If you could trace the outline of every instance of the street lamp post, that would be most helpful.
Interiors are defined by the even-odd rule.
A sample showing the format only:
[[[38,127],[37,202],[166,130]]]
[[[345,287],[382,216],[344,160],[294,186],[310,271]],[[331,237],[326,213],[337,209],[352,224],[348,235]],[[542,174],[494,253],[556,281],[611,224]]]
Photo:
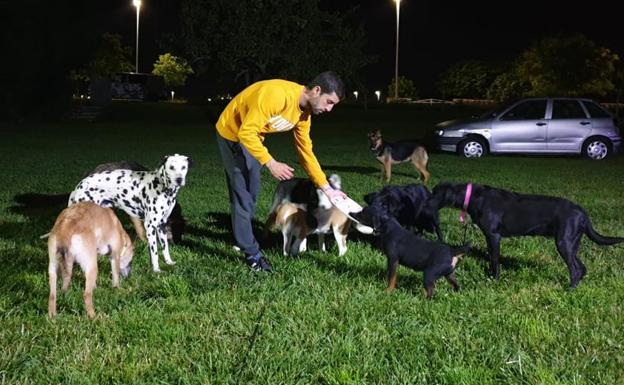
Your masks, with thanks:
[[[400,4],[401,0],[395,0],[396,6],[396,43],[395,66],[395,90],[394,94],[395,102],[398,101],[398,68],[399,46],[399,24],[400,8]]]
[[[135,72],[137,73],[139,72],[138,65],[139,43],[139,20],[140,10],[142,2],[141,0],[133,0],[133,4],[136,8],[136,33],[135,62]]]

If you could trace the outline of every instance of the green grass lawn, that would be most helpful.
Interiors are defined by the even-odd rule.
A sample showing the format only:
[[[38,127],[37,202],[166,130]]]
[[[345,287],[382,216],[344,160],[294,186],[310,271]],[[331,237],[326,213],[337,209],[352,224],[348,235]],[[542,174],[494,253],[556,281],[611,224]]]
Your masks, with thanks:
[[[0,184],[0,384],[549,384],[624,384],[624,246],[599,247],[584,237],[579,254],[589,271],[577,290],[568,291],[568,273],[551,239],[531,238],[504,239],[500,281],[487,278],[484,235],[472,227],[467,235],[477,249],[461,262],[456,273],[462,290],[456,293],[441,279],[434,300],[424,300],[421,273],[400,267],[396,292],[385,293],[385,256],[372,246],[372,237],[351,233],[347,255],[339,258],[333,242],[328,253],[318,252],[312,239],[312,250],[296,258],[282,257],[277,242],[265,250],[276,271],[272,274],[252,274],[232,248],[226,184],[210,121],[219,112],[205,106],[116,104],[96,123],[0,125]],[[25,193],[58,194],[70,192],[86,172],[101,163],[126,159],[154,168],[163,156],[175,152],[191,156],[196,163],[178,197],[189,226],[182,245],[170,248],[176,266],[162,264],[163,274],[152,273],[146,244],[137,241],[132,276],[112,290],[109,264],[102,259],[94,299],[97,316],[92,322],[86,317],[82,298],[83,274],[75,267],[72,288],[58,298],[58,318],[47,318],[47,247],[40,235],[48,232],[63,206],[34,207],[15,204],[14,196]],[[624,156],[596,163],[575,157],[496,156],[468,161],[451,154],[430,154],[431,187],[441,181],[470,181],[522,192],[566,197],[585,208],[601,234],[624,236]],[[471,115],[471,109],[397,106],[367,109],[340,104],[332,114],[316,118],[312,128],[316,154],[327,172],[341,174],[344,191],[362,203],[364,194],[382,188],[379,166],[369,151],[365,133],[379,127],[388,139],[419,138],[437,121]],[[288,133],[268,137],[267,145],[276,159],[290,163],[304,177]],[[257,209],[258,229],[265,220],[276,181],[265,171]],[[446,241],[459,245],[463,234],[455,209],[441,212]],[[416,183],[416,173],[409,163],[393,167],[393,184]],[[126,214],[119,216],[133,236]]]

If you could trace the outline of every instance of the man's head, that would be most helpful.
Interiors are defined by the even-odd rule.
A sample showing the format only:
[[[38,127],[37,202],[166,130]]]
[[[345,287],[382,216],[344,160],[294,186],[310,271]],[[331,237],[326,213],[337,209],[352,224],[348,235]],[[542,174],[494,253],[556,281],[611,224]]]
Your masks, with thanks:
[[[345,97],[344,85],[338,75],[332,71],[326,71],[315,77],[306,87],[307,89],[308,103],[313,114],[319,114],[331,111],[334,105],[336,104]]]

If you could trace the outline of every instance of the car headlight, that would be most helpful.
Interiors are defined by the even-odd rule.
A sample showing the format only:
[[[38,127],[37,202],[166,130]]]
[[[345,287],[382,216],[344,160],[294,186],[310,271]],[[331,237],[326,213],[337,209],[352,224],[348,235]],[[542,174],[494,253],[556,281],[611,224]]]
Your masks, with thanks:
[[[443,136],[444,134],[444,130],[436,130],[435,133],[439,136]]]

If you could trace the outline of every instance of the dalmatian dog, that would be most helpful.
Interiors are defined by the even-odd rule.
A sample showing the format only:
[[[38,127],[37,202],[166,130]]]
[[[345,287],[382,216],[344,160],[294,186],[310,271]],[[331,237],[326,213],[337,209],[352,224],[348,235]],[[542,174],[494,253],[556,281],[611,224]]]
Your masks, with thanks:
[[[68,206],[85,201],[91,201],[103,207],[116,207],[126,212],[130,217],[142,220],[144,226],[149,247],[151,261],[154,272],[160,272],[158,256],[157,241],[161,246],[164,259],[167,264],[172,265],[176,263],[170,257],[165,226],[168,218],[176,203],[176,197],[181,187],[185,185],[187,172],[192,164],[192,158],[183,155],[175,154],[165,157],[157,169],[150,171],[133,171],[123,169],[94,173],[84,178],[70,194]]]

